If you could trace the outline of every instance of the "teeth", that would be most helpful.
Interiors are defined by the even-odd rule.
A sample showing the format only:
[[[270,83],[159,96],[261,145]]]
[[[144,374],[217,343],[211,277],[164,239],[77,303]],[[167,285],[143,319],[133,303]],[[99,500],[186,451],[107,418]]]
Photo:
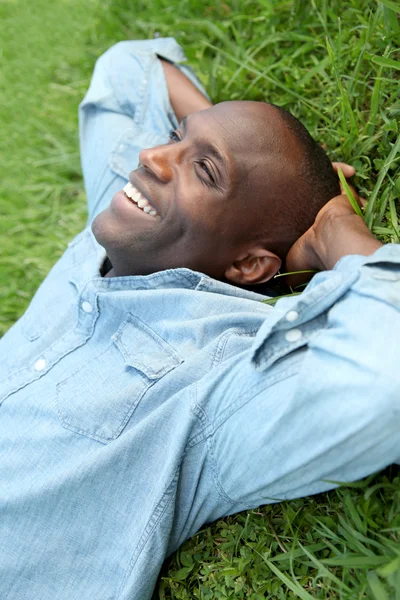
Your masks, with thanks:
[[[139,208],[140,208],[146,213],[152,216],[158,216],[157,212],[142,195],[132,184],[131,182],[128,182],[123,189],[124,192],[128,198],[137,204]]]
[[[134,194],[138,192],[137,191],[134,187],[129,181],[124,188],[123,190],[128,197],[132,199],[133,199]]]

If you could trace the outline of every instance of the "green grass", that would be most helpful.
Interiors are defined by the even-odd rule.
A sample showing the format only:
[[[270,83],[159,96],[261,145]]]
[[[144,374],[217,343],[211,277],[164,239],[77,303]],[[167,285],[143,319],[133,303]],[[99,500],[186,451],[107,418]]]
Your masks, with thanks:
[[[393,9],[400,4],[394,1],[260,0],[213,2],[206,0],[91,0],[36,0],[30,3],[7,0],[0,5],[2,50],[1,81],[2,86],[0,151],[2,159],[0,210],[0,332],[4,332],[22,314],[38,285],[67,244],[85,223],[85,198],[79,163],[76,108],[86,89],[95,58],[112,43],[125,38],[174,35],[185,48],[190,61],[216,101],[227,99],[266,99],[286,107],[303,120],[315,137],[327,148],[332,158],[348,161],[357,167],[356,185],[369,202],[364,216],[372,229],[384,242],[399,242],[400,148],[400,82],[399,21]],[[400,476],[397,466],[370,479],[320,496],[270,506],[221,521],[201,531],[164,565],[157,596],[166,599],[306,598],[400,600]]]

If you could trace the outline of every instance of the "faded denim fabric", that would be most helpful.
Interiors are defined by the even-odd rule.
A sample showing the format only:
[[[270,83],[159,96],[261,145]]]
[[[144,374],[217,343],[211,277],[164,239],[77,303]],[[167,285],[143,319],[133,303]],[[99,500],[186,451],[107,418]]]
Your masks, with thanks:
[[[354,256],[342,258],[333,271],[317,274],[301,296],[279,300],[275,308],[261,303],[262,297],[183,268],[146,275],[103,279],[98,272],[106,256],[88,228],[73,241],[42,284],[25,314],[0,341],[0,597],[9,600],[146,600],[151,598],[162,561],[206,522],[261,504],[322,492],[338,482],[355,480],[397,461],[400,455],[399,426],[400,372],[398,362],[400,287],[400,246],[388,244],[370,257]],[[98,60],[90,88],[80,108],[82,160],[91,218],[105,207],[136,166],[139,149],[166,141],[169,130],[176,125],[157,53],[179,63],[185,57],[173,39],[118,43]]]

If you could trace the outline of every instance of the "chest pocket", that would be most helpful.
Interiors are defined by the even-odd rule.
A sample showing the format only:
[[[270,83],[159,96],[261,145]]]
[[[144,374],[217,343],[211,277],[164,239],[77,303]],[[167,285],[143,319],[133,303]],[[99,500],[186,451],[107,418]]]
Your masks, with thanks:
[[[184,361],[169,344],[138,318],[130,316],[112,337],[109,345],[103,353],[87,363],[79,370],[57,385],[57,408],[60,421],[64,427],[78,433],[106,443],[116,439],[125,427],[146,391],[168,373]]]

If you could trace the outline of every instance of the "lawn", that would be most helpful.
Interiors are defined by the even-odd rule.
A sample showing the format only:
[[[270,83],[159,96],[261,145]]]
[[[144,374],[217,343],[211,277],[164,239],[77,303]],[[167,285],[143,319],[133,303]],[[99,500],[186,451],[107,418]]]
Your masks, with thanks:
[[[265,99],[280,104],[302,119],[333,159],[348,161],[358,169],[355,183],[368,202],[364,217],[373,231],[383,242],[399,242],[400,148],[400,24],[400,4],[392,0],[310,0],[228,0],[224,2],[204,0],[37,0],[33,2],[6,0],[0,5],[2,52],[1,82],[2,86],[0,151],[2,160],[0,207],[0,333],[4,333],[24,311],[36,288],[72,238],[85,224],[85,197],[80,168],[77,129],[77,106],[85,91],[96,56],[120,39],[173,35],[184,46],[189,60],[215,101],[226,99]],[[400,600],[400,472],[395,466],[382,473],[323,495],[266,507],[223,520],[202,530],[165,564],[155,597],[169,599],[304,598]]]

